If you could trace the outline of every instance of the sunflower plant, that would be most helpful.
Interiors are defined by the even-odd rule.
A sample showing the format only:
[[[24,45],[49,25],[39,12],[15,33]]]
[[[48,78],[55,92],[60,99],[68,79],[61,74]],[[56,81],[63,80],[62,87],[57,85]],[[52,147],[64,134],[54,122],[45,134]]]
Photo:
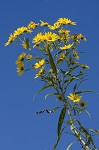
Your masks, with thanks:
[[[88,92],[92,92],[91,90],[81,89],[81,85],[87,77],[86,69],[89,69],[89,66],[79,61],[80,57],[80,53],[77,48],[81,41],[86,41],[86,38],[80,33],[72,33],[70,30],[70,26],[75,26],[77,22],[74,22],[67,18],[60,18],[52,25],[47,22],[41,21],[41,19],[39,23],[31,22],[26,26],[21,27],[17,29],[12,33],[10,35],[7,42],[6,41],[5,46],[7,46],[12,43],[16,44],[21,46],[24,50],[18,57],[16,61],[17,68],[17,72],[19,76],[23,75],[25,71],[32,70],[36,71],[34,78],[39,78],[43,81],[44,85],[36,94],[40,93],[46,89],[51,88],[53,89],[53,92],[46,95],[45,96],[46,99],[49,96],[55,96],[58,103],[59,101],[59,106],[50,110],[41,110],[35,114],[40,114],[46,112],[51,114],[59,109],[60,113],[57,128],[57,139],[55,145],[53,146],[53,150],[56,150],[57,147],[63,132],[71,135],[75,136],[76,140],[69,145],[68,145],[66,150],[70,150],[71,146],[76,142],[79,142],[81,146],[81,149],[86,150],[93,150],[97,149],[93,138],[93,134],[99,134],[99,130],[96,130],[84,127],[84,126],[79,119],[79,115],[83,112],[90,114],[87,110],[87,104],[83,100],[82,94]],[[69,131],[67,133],[67,126],[69,127]]]

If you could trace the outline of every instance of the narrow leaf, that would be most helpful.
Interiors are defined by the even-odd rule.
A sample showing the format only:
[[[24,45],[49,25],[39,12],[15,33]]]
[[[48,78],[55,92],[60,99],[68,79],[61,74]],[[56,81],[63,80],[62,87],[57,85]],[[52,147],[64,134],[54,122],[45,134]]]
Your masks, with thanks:
[[[58,95],[58,93],[50,93],[45,96],[45,100],[46,100],[48,96]]]
[[[56,150],[56,148],[59,142],[63,132],[65,128],[65,126],[61,131],[58,137],[55,145],[54,146],[53,150]]]
[[[26,48],[30,50],[30,43],[28,38],[26,38],[25,45],[26,43]]]
[[[64,59],[63,60],[59,59],[57,60],[56,65],[57,65],[63,61],[67,56],[69,53],[68,51],[65,55]]]
[[[70,69],[68,73],[68,74],[75,70],[75,69],[79,67],[79,65],[76,65],[76,66]]]
[[[91,116],[89,112],[85,109],[84,110],[88,115],[91,119]]]
[[[60,108],[61,107],[57,107],[49,111],[52,113],[56,111],[56,110]]]
[[[70,150],[71,146],[77,141],[73,141],[67,148],[66,150]]]
[[[58,137],[60,134],[61,128],[65,117],[67,106],[68,105],[65,105],[60,114],[58,122]]]
[[[74,94],[78,94],[88,92],[94,92],[91,90],[82,90],[77,92]]]
[[[48,85],[44,86],[38,91],[37,92],[34,96],[33,99],[34,100],[36,95],[43,91],[44,90],[52,86],[53,85]]]
[[[99,130],[93,129],[87,129],[90,131],[96,134],[99,134]]]
[[[46,51],[43,47],[39,46],[38,45],[38,49],[44,52],[46,52]]]
[[[57,107],[51,110],[49,110],[45,109],[35,113],[37,114],[46,113],[44,112],[49,113],[50,113],[50,114],[54,112],[61,107]]]
[[[76,79],[76,80],[80,80],[80,79],[74,76],[72,77],[71,77],[65,80],[64,83],[70,82],[69,83]]]
[[[48,50],[48,54],[51,67],[53,70],[53,71],[57,77],[57,71],[53,58],[51,53],[49,49]]]

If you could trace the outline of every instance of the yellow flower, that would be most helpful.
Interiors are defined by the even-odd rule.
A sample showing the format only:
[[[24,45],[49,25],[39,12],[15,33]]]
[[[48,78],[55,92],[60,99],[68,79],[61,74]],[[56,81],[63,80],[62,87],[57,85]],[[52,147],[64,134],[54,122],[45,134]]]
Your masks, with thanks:
[[[81,100],[82,96],[80,96],[77,94],[70,93],[69,97],[68,95],[67,97],[74,102],[79,102]]]
[[[76,25],[76,23],[71,21],[70,19],[66,18],[59,18],[57,22],[58,23],[61,25],[69,24],[74,25]]]
[[[62,47],[59,48],[62,50],[67,50],[71,48],[73,44],[70,44],[66,45]]]
[[[8,39],[9,40],[5,43],[5,47],[6,46],[13,42],[14,38],[13,34],[11,33]]]
[[[60,58],[58,59],[63,60],[65,58],[65,54],[60,54]]]
[[[62,34],[69,35],[70,30],[60,29],[58,32]]]
[[[52,41],[52,42],[57,40],[61,38],[56,34],[51,32],[47,32],[47,34],[46,32],[44,36],[46,41]]]
[[[85,64],[81,64],[81,67],[85,68],[83,69],[87,68],[90,69],[88,68],[90,67]]]
[[[78,61],[79,59],[78,52],[73,49],[73,55]]]
[[[24,66],[23,62],[19,62],[21,63],[17,64],[17,71],[19,75],[19,76],[23,74],[24,70]]]
[[[29,33],[31,33],[33,31],[29,29],[28,28],[23,26],[24,27],[21,27],[16,30],[15,30],[13,34],[14,38],[16,38],[20,35],[26,32]]]
[[[74,40],[74,41],[79,43],[79,39],[86,41],[86,38],[81,34],[75,34],[70,37]]]
[[[34,68],[35,69],[42,67],[43,63],[44,65],[45,59],[41,59],[38,63],[35,63]]]
[[[39,77],[40,76],[44,73],[45,69],[44,71],[44,67],[42,67],[36,75],[35,78]]]
[[[32,55],[28,54],[27,56],[26,54],[26,57],[28,61],[32,59]]]
[[[29,42],[28,38],[22,43],[22,47],[25,49],[27,49],[31,50],[30,46],[30,42]]]
[[[28,25],[29,30],[31,28],[36,29],[34,28],[38,27],[39,24],[37,24],[31,21]]]
[[[40,26],[48,26],[49,25],[48,22],[44,22],[40,20],[41,22]]]
[[[82,101],[80,101],[79,104],[81,107],[86,107],[87,105],[88,104]]]
[[[24,53],[22,53],[19,55],[17,61],[16,59],[16,64],[17,64],[21,63],[24,59],[24,58],[26,55],[26,53],[22,52]]]
[[[57,30],[60,26],[60,24],[56,23],[55,22],[53,26],[49,25],[48,26],[49,29],[52,30]]]
[[[29,29],[28,28],[23,26],[24,27],[21,27],[16,30],[15,30],[13,34],[11,33],[6,44],[4,45],[7,46],[8,45],[16,39],[17,37],[25,32],[31,33],[33,31]]]
[[[49,73],[53,73],[53,69],[49,69],[48,73],[49,71]]]
[[[44,36],[41,32],[37,34],[33,39],[33,43],[37,43],[35,44],[37,45],[44,41],[45,40]]]

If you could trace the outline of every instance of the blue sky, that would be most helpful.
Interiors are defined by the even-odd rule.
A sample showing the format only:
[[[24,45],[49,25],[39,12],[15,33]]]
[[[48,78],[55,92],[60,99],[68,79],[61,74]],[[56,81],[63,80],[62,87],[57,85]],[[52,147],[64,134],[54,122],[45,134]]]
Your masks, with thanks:
[[[99,44],[99,0],[82,0],[84,1],[76,0],[30,0],[26,1],[20,0],[15,1],[9,0],[10,1],[3,0],[0,5],[0,69],[1,67],[0,76],[0,149],[3,150],[51,150],[56,140],[57,136],[57,123],[58,119],[59,111],[50,115],[48,114],[43,114],[36,117],[35,112],[45,108],[51,109],[58,105],[55,99],[51,97],[44,101],[44,95],[48,93],[48,91],[44,92],[36,97],[34,102],[33,97],[36,92],[42,85],[38,80],[34,80],[33,72],[27,72],[21,77],[17,76],[16,70],[15,61],[17,57],[22,51],[21,47],[18,47],[14,45],[11,45],[7,47],[3,47],[10,33],[17,28],[22,26],[26,26],[30,21],[39,22],[39,20],[49,21],[47,22],[54,23],[59,17],[67,17],[76,22],[78,26],[74,27],[74,31],[83,33],[87,39],[87,43],[82,43],[80,49],[87,52],[86,54],[82,56],[81,60],[90,66],[89,75],[89,79],[85,82],[84,88],[91,89],[95,91],[99,92]],[[85,95],[85,100],[88,104],[88,109],[91,114],[91,119],[86,115],[81,119],[86,127],[92,128],[99,129],[99,94],[90,93]],[[57,150],[65,150],[67,146],[72,140],[70,137],[64,134],[58,146]],[[99,138],[95,138],[97,145],[99,149]],[[76,143],[72,148],[72,150],[77,149]]]

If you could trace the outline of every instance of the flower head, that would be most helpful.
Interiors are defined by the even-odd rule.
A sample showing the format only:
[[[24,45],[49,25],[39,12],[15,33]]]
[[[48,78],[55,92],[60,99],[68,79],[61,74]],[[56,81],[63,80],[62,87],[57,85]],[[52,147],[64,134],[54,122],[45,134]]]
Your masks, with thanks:
[[[6,41],[5,46],[9,45],[11,43],[20,35],[26,32],[29,33],[31,33],[33,31],[31,30],[26,27],[23,26],[19,28],[16,30],[15,30],[13,34],[11,33],[9,37],[7,43]]]
[[[14,38],[13,34],[11,33],[8,39],[9,40],[5,43],[5,47],[6,46],[13,42]]]
[[[73,49],[73,55],[78,61],[79,59],[78,52],[77,51]]]
[[[58,31],[60,34],[64,34],[68,35],[68,34],[70,31],[71,30],[61,29]]]
[[[45,61],[46,60],[42,59],[37,63],[35,63],[34,68],[35,69],[42,67]]]
[[[48,26],[49,29],[52,30],[56,30],[60,27],[60,23],[59,25],[56,21],[56,24],[55,22],[53,26],[49,25]]]
[[[53,69],[49,69],[49,71],[48,72],[52,74],[53,73]]]
[[[36,74],[35,78],[39,77],[40,76],[45,72],[44,67],[41,67],[41,68],[37,74]]]
[[[24,66],[23,62],[19,62],[21,63],[17,64],[17,71],[19,76],[21,76],[23,74],[24,70]]]
[[[69,24],[74,25],[76,25],[76,23],[71,21],[70,19],[66,18],[59,18],[57,22],[58,24],[63,25]]]
[[[30,46],[30,42],[29,42],[28,38],[22,43],[22,47],[25,49],[27,49],[31,50]]]
[[[59,48],[62,50],[67,50],[71,48],[73,44],[70,44],[66,45],[62,47]]]
[[[60,54],[60,58],[58,58],[62,61],[65,57],[65,54]]]
[[[48,22],[44,22],[40,20],[41,22],[40,26],[48,26],[49,25]]]
[[[70,93],[69,97],[68,95],[67,97],[74,102],[79,102],[81,100],[82,96],[77,95],[79,94]]]
[[[41,32],[37,34],[33,39],[33,43],[37,43],[35,44],[37,45],[44,41],[45,40],[44,36]]]
[[[16,38],[20,35],[26,32],[29,33],[31,33],[33,31],[29,29],[28,28],[23,26],[24,27],[21,27],[16,30],[15,30],[13,34],[14,38]]]
[[[80,100],[79,105],[82,107],[86,107],[87,105],[85,102],[81,101]]]
[[[21,63],[24,59],[24,58],[26,55],[26,53],[22,52],[24,53],[22,53],[19,55],[17,61],[16,59],[16,64],[17,64]]]
[[[38,27],[39,24],[37,24],[31,21],[28,25],[29,30],[31,28],[36,29],[34,28]]]
[[[74,40],[74,41],[79,43],[79,39],[86,41],[86,39],[81,33],[79,34],[75,34],[70,37]]]
[[[56,33],[48,32],[46,34],[46,31],[44,37],[46,41],[52,41],[53,42],[59,39],[60,38]]]
[[[90,67],[85,64],[81,64],[81,66],[83,69],[87,68],[90,69],[88,68]]]
[[[32,58],[32,55],[28,54],[27,56],[26,54],[26,58],[29,62]]]

